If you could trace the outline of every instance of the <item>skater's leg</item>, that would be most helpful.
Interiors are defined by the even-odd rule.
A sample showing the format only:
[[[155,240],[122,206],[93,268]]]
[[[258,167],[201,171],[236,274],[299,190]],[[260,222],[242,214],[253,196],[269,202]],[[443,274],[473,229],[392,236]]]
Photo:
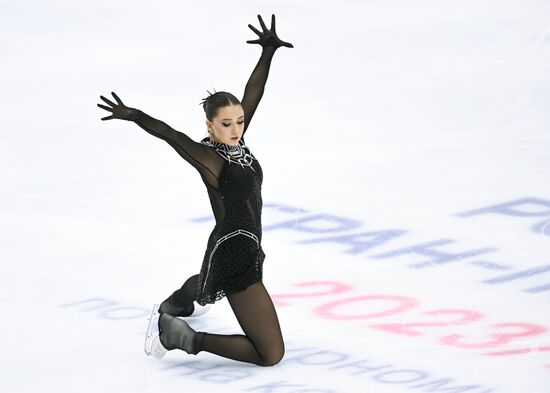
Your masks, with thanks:
[[[192,314],[194,310],[194,294],[199,274],[197,274],[188,278],[185,282],[182,287],[174,292],[165,300],[160,304],[159,312],[177,316],[188,316]]]
[[[236,360],[267,366],[276,365],[284,355],[284,343],[277,315],[271,299],[263,283],[261,281],[249,286],[246,290],[226,296],[245,335],[221,335],[202,332],[198,333],[195,349],[197,353],[202,350]]]

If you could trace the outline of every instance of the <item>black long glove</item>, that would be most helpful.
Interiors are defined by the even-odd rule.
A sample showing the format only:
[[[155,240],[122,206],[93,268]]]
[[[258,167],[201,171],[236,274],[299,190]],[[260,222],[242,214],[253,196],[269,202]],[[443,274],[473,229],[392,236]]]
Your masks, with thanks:
[[[259,14],[258,16],[263,32],[261,32],[254,27],[250,24],[248,24],[249,28],[253,30],[259,37],[259,38],[255,40],[250,40],[246,42],[252,44],[259,43],[263,48],[270,46],[276,49],[281,46],[292,48],[294,47],[292,44],[281,40],[278,37],[275,30],[275,16],[276,15],[272,14],[271,27],[269,31]]]
[[[118,105],[114,103],[108,99],[102,96],[99,97],[105,102],[110,105],[110,107],[101,104],[97,104],[97,106],[108,111],[112,113],[111,115],[103,118],[100,120],[118,119],[134,121],[138,118],[140,114],[139,110],[134,108],[126,107],[118,96],[113,92],[111,92],[116,101],[117,101]]]

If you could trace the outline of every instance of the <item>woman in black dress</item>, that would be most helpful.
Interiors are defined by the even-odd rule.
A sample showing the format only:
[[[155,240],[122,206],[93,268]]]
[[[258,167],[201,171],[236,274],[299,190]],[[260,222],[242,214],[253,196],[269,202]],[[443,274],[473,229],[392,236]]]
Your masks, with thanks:
[[[115,103],[103,96],[99,97],[110,106],[97,104],[112,114],[101,120],[120,119],[132,121],[151,134],[166,141],[188,162],[197,169],[207,189],[216,223],[209,237],[200,273],[188,278],[182,286],[161,303],[160,308],[154,307],[146,339],[146,353],[160,359],[168,350],[179,349],[194,355],[205,351],[236,360],[266,366],[276,365],[284,357],[284,343],[277,315],[271,299],[262,281],[262,268],[265,255],[261,246],[262,231],[261,224],[262,196],[261,191],[263,176],[261,165],[244,142],[244,135],[264,91],[272,58],[277,48],[285,46],[293,49],[293,45],[278,38],[275,29],[275,16],[272,14],[271,29],[267,29],[260,15],[258,16],[263,32],[248,25],[260,38],[246,42],[262,45],[262,54],[248,81],[241,101],[231,94],[223,91],[211,94],[201,102],[206,113],[209,136],[202,139],[200,143],[194,141],[185,134],[135,108],[126,107],[113,91]],[[194,331],[181,317],[198,316],[212,304],[226,296],[245,335],[221,335]],[[152,327],[158,327],[158,333],[152,334]]]

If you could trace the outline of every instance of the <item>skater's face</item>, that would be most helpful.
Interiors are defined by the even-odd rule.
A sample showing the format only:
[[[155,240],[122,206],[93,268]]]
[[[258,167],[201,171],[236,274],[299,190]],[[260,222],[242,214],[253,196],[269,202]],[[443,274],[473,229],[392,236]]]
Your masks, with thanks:
[[[210,131],[210,139],[219,142],[230,145],[237,145],[244,131],[244,112],[242,106],[240,105],[232,105],[223,107],[219,109],[217,114],[211,123],[207,118],[206,122],[207,126]]]

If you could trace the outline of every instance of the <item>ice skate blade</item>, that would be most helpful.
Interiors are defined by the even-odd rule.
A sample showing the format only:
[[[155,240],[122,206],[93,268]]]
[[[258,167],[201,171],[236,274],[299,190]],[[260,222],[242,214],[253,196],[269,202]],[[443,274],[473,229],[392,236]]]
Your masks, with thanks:
[[[145,339],[144,350],[147,356],[152,356],[158,359],[162,358],[167,351],[160,342],[158,327],[158,323],[160,315],[158,311],[159,305],[155,304],[153,307],[151,314],[148,320],[148,325]]]

